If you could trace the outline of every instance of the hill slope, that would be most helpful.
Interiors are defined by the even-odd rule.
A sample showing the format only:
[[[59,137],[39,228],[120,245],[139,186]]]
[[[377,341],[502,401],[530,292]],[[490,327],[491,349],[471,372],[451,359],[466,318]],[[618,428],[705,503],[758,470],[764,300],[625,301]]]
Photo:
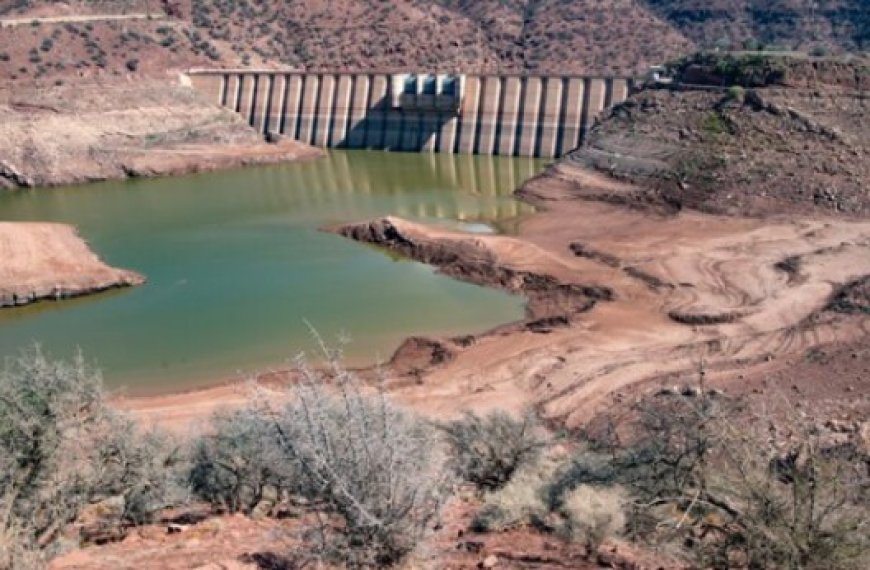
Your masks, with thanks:
[[[644,73],[647,67],[703,47],[738,47],[759,42],[787,49],[822,50],[833,53],[867,48],[870,13],[864,0],[832,0],[816,3],[800,0],[505,0],[266,0],[257,2],[218,0],[134,0],[112,1],[0,0],[0,19],[18,18],[18,26],[0,28],[0,79],[44,83],[80,78],[116,78],[131,74],[162,75],[166,70],[197,66],[278,65],[310,69],[374,69],[425,68],[445,70],[614,74]],[[31,24],[30,18],[83,17],[105,14],[149,16],[143,19],[44,22]]]
[[[737,47],[748,41],[790,49],[804,49],[821,48],[826,51],[865,50],[870,46],[870,7],[866,0],[828,0],[824,1],[804,0],[645,0],[645,4],[657,15],[703,47],[714,47],[718,44],[731,47]]]

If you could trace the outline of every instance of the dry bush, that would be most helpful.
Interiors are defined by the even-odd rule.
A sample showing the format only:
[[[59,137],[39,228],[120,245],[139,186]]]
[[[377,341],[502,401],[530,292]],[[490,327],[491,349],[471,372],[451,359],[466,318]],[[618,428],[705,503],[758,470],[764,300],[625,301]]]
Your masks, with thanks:
[[[53,551],[62,528],[75,519],[86,505],[111,498],[123,506],[118,513],[117,525],[143,522],[170,500],[173,456],[164,438],[155,433],[140,434],[126,417],[108,409],[99,372],[88,368],[80,355],[70,362],[48,360],[36,346],[15,359],[9,359],[0,375],[0,567],[26,567]]]
[[[515,473],[513,477],[501,488],[487,493],[484,497],[484,503],[472,522],[472,528],[479,532],[500,531],[530,524],[540,526],[550,511],[546,499],[548,487],[561,465],[556,459],[542,457],[533,463],[527,463]]]
[[[339,525],[324,520],[321,536],[327,551],[339,557],[345,564],[355,567],[381,567],[396,563],[413,550],[439,513],[446,489],[444,463],[434,432],[428,424],[389,402],[382,391],[367,391],[356,376],[342,365],[340,352],[323,348],[329,364],[326,375],[313,368],[301,357],[296,361],[300,379],[294,386],[292,403],[273,416],[282,448],[289,459],[297,464],[301,474],[300,491],[319,506],[321,512],[339,518]]]
[[[581,485],[573,490],[565,497],[561,510],[566,522],[566,529],[573,539],[584,543],[591,549],[595,549],[606,539],[617,535],[623,531],[626,521],[624,505],[629,501],[625,492],[620,486],[608,487],[596,487],[588,485]]]
[[[701,388],[690,395],[661,395],[645,399],[638,403],[636,420],[631,427],[632,439],[627,442],[611,441],[603,453],[582,452],[552,487],[551,504],[564,505],[573,490],[586,485],[622,485],[629,494],[627,530],[633,538],[677,546],[700,567],[727,568],[862,568],[868,563],[867,522],[870,518],[868,457],[853,444],[827,442],[814,421],[797,413],[775,418],[763,418],[746,412],[737,404]]]
[[[289,404],[278,406],[261,394],[247,409],[215,416],[213,433],[196,441],[190,479],[193,491],[221,509],[251,511],[269,487],[308,507],[320,522],[315,534],[317,556],[353,567],[382,567],[395,564],[412,551],[437,518],[448,486],[441,447],[432,426],[388,401],[381,391],[364,387],[355,375],[342,365],[340,352],[322,347],[329,363],[325,371],[312,368],[301,355],[296,361],[298,378],[291,389]]]
[[[710,464],[706,475],[710,505],[702,505],[707,516],[703,522],[712,539],[699,542],[697,549],[702,561],[718,567],[740,565],[756,568],[819,568],[857,569],[870,567],[870,458],[852,442],[835,442],[827,438],[813,421],[796,413],[790,413],[783,419],[764,418],[749,426],[738,426],[726,421],[716,426],[722,435],[722,444]]]
[[[467,411],[461,419],[439,425],[449,446],[451,466],[459,477],[485,490],[493,490],[504,486],[519,469],[536,461],[547,443],[542,430],[536,423],[532,414],[528,413],[518,420],[506,412],[498,410],[483,416]]]
[[[194,495],[208,502],[220,512],[251,512],[263,501],[290,489],[297,479],[298,471],[295,462],[288,461],[279,443],[278,433],[271,418],[256,407],[247,407],[239,410],[217,413],[211,418],[212,432],[198,438],[191,444],[188,482]]]

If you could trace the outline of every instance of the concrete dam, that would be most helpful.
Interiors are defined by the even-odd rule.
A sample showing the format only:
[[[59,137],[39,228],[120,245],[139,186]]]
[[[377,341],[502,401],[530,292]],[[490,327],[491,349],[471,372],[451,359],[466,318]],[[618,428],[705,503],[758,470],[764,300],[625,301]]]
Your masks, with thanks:
[[[381,73],[319,73],[246,70],[191,70],[185,76],[192,86],[218,103],[243,115],[251,125],[263,133],[279,133],[308,144],[323,147],[535,157],[551,158],[560,156],[580,145],[597,117],[606,109],[625,100],[635,82],[629,77],[611,77]]]

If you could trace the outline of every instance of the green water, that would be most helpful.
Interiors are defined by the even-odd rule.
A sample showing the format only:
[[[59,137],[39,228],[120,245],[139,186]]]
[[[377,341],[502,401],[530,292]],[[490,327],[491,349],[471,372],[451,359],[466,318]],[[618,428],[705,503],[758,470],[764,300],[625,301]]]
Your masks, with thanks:
[[[510,193],[543,165],[531,159],[342,151],[318,161],[174,178],[101,183],[84,186],[0,194],[0,219],[57,221],[73,224],[108,264],[142,272],[149,281],[143,286],[62,302],[45,302],[22,308],[0,310],[0,356],[9,355],[37,340],[53,356],[70,356],[77,348],[103,369],[107,384],[137,392],[185,388],[279,365],[312,344],[306,320],[328,339],[344,334],[352,340],[347,349],[348,359],[358,364],[387,358],[403,338],[413,334],[477,332],[522,317],[523,299],[439,276],[430,267],[390,256],[377,249],[317,230],[325,224],[361,220],[388,214],[475,231],[504,226],[530,209],[511,199]]]

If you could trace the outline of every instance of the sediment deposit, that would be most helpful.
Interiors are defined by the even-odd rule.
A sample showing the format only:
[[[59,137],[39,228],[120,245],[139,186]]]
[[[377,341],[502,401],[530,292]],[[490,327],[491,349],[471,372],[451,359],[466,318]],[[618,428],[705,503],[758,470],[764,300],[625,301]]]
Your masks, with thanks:
[[[275,163],[320,156],[322,152],[294,141],[281,139],[269,144],[235,114],[204,101],[195,91],[172,82],[116,84],[61,86],[37,91],[22,89],[0,94],[0,188],[53,186],[127,177],[179,174],[258,164]]]
[[[113,268],[102,262],[70,225],[49,223],[16,223],[0,222],[0,308],[23,305],[43,300],[54,300],[85,295],[110,289],[142,284],[145,280],[144,276],[132,271]]]

